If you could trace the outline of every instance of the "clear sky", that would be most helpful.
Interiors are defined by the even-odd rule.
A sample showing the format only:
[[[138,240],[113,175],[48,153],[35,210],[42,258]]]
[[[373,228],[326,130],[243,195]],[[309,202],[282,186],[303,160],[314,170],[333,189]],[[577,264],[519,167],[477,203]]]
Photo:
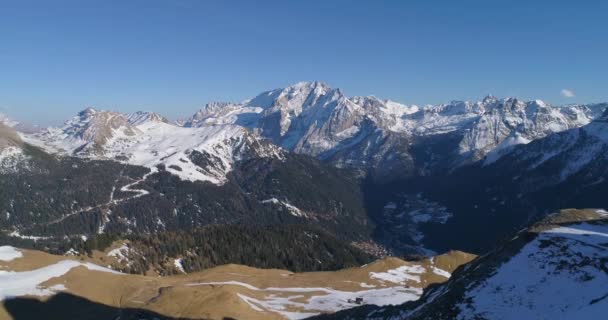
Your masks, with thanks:
[[[87,106],[123,111],[150,110],[175,118],[188,116],[210,100],[240,101],[263,91],[302,81],[318,80],[340,88],[348,95],[374,95],[408,104],[434,104],[456,99],[479,99],[489,92],[497,96],[515,96],[530,99],[540,98],[556,104],[608,101],[608,1],[494,1],[490,0],[402,1],[291,0],[273,1],[115,0],[57,1],[0,0],[0,111],[18,120],[41,123],[58,123]]]

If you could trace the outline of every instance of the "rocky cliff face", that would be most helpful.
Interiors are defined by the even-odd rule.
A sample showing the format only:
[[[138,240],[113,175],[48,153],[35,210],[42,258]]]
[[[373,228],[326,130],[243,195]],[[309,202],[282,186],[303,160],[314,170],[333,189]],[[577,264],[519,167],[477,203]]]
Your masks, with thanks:
[[[487,156],[487,162],[495,161],[515,145],[524,144],[551,134],[587,124],[600,115],[607,105],[581,105],[562,107],[551,106],[539,100],[523,101],[513,98],[499,99],[489,96],[478,102],[457,101],[442,105],[421,107],[403,105],[395,102],[374,97],[347,97],[339,90],[318,82],[303,82],[286,88],[268,91],[242,103],[210,103],[188,120],[182,122],[183,126],[196,127],[230,123],[254,129],[262,135],[285,149],[327,160],[341,167],[353,167],[369,170],[380,176],[407,176],[413,174],[423,174],[480,160]],[[441,145],[441,148],[429,149],[432,144]]]
[[[181,127],[170,123],[163,117],[154,113],[138,112],[130,115],[116,112],[100,111],[90,108],[81,112],[61,128],[51,128],[41,133],[27,136],[28,141],[35,145],[40,146],[50,151],[94,159],[111,159],[131,164],[145,166],[155,171],[160,166],[184,180],[197,181],[207,181],[218,184],[225,182],[227,173],[231,171],[234,161],[257,157],[282,157],[280,148],[266,142],[262,138],[243,127],[231,124],[202,126],[195,128]]]

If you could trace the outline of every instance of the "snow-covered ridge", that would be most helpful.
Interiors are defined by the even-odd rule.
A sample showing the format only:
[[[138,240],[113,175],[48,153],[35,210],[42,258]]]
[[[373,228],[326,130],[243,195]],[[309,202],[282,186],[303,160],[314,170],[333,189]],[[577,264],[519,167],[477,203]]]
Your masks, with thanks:
[[[505,319],[595,319],[608,310],[608,302],[605,286],[608,276],[606,271],[608,228],[608,215],[604,209],[568,209],[551,215],[528,229],[523,230],[495,250],[474,260],[469,264],[454,272],[449,281],[436,287],[427,289],[418,303],[405,304],[396,308],[373,308],[367,311],[367,315],[356,314],[356,318],[375,320],[386,319],[404,320],[435,319]],[[335,319],[351,319],[355,313],[346,312]]]
[[[345,159],[341,159],[340,163],[353,163],[359,160],[369,163],[376,155],[373,150],[375,144],[386,143],[382,139],[391,134],[399,134],[415,138],[454,133],[462,136],[454,149],[465,159],[479,160],[493,151],[490,161],[494,161],[517,144],[523,144],[550,134],[585,125],[601,115],[607,105],[575,105],[560,107],[552,106],[540,100],[524,101],[513,98],[499,99],[490,95],[479,101],[454,101],[442,105],[419,107],[414,105],[410,106],[372,96],[347,97],[339,90],[319,82],[302,82],[289,87],[268,91],[241,103],[210,103],[182,124],[195,127],[217,124],[236,124],[255,129],[285,149],[314,156],[325,157],[366,144],[365,149],[354,152]],[[397,150],[406,146],[396,141],[397,145],[387,147]],[[370,137],[370,132],[381,131],[381,136]]]
[[[184,180],[197,181],[207,181],[217,184],[225,182],[227,173],[232,170],[233,162],[251,157],[273,157],[282,158],[281,150],[265,142],[258,136],[241,126],[229,124],[223,125],[213,125],[195,128],[181,127],[167,122],[165,118],[153,113],[138,112],[130,115],[107,111],[100,111],[90,108],[83,111],[76,117],[67,122],[62,128],[50,128],[44,132],[30,135],[21,134],[27,142],[44,148],[49,151],[95,159],[112,159],[135,165],[145,166],[155,171],[162,165],[168,171]]]
[[[560,182],[576,174],[589,170],[595,174],[587,174],[589,178],[596,176],[595,182],[589,180],[591,184],[602,180],[600,166],[608,160],[608,120],[606,116],[602,116],[581,127],[551,135],[545,138],[532,141],[526,147],[512,151],[509,155],[512,164],[521,167],[525,167],[530,171],[538,169],[544,173],[538,178],[542,184],[553,181]]]
[[[51,128],[42,133],[23,135],[24,140],[55,152],[95,158],[124,157],[126,162],[155,168],[159,164],[173,167],[172,173],[189,180],[201,180],[221,183],[232,162],[243,156],[229,154],[240,149],[237,144],[265,138],[281,148],[331,161],[337,166],[374,168],[395,173],[418,170],[425,172],[432,169],[433,163],[423,163],[420,168],[412,168],[415,157],[407,146],[417,141],[450,135],[450,144],[429,157],[452,167],[487,157],[486,163],[492,163],[513,149],[516,145],[525,144],[554,133],[586,125],[599,118],[608,105],[604,104],[588,105],[552,106],[540,100],[527,101],[489,96],[478,102],[459,101],[433,106],[409,106],[372,96],[349,97],[321,82],[302,82],[285,88],[270,90],[240,103],[210,102],[188,119],[172,124],[160,115],[149,112],[137,112],[132,114],[86,109],[60,128]],[[191,163],[187,158],[192,150],[203,151],[216,160],[217,167],[207,170]],[[276,149],[260,152],[267,156],[274,156]]]
[[[459,305],[461,313],[457,319],[470,319],[482,314],[489,318],[512,319],[532,318],[593,319],[608,310],[608,305],[605,301],[606,294],[604,285],[608,280],[603,263],[608,257],[603,246],[608,238],[608,226],[604,224],[583,224],[553,228],[541,233],[538,238],[527,245],[516,255],[498,269],[494,275],[481,284],[476,284],[472,290],[468,291],[465,300],[471,301]]]
[[[139,125],[149,122],[162,122],[167,123],[171,122],[168,119],[157,113],[153,112],[138,111],[134,113],[133,113],[128,116],[128,120],[129,124],[136,126]]]

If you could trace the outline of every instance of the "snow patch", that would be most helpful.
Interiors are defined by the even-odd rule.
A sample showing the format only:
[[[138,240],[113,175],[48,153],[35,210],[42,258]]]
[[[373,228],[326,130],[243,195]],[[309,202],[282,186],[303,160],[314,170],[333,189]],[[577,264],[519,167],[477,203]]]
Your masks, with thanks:
[[[15,248],[11,246],[0,246],[0,261],[11,261],[15,259],[23,257],[23,255],[20,251]]]
[[[604,224],[581,223],[573,225],[557,227],[540,233],[535,239],[527,244],[508,261],[501,265],[488,279],[472,284],[474,288],[467,292],[462,302],[457,306],[460,311],[458,319],[470,319],[480,317],[494,319],[595,319],[606,311],[606,284],[608,280],[605,263],[608,253],[605,247],[608,236],[608,225]]]
[[[369,275],[370,278],[399,284],[405,284],[406,281],[414,281],[419,283],[421,281],[419,275],[425,273],[426,269],[422,266],[416,265],[411,266],[405,265],[399,267],[395,269],[388,270],[385,272],[370,272]]]
[[[285,207],[291,214],[297,217],[307,217],[306,213],[295,206],[286,201],[282,201],[276,198],[272,198],[261,201],[260,202],[260,203],[265,204],[271,203],[277,205],[281,205]]]
[[[0,173],[12,173],[17,171],[20,166],[27,166],[26,160],[29,158],[23,153],[23,151],[21,148],[13,146],[8,146],[1,150],[0,151]]]
[[[20,272],[8,271],[0,271],[0,301],[6,299],[27,295],[40,296],[53,295],[56,291],[66,289],[62,286],[43,287],[41,284],[53,278],[62,276],[74,268],[82,266],[94,271],[107,272],[117,274],[122,274],[113,270],[98,266],[91,263],[83,263],[71,260],[64,260],[57,263],[33,270]]]
[[[177,258],[179,259],[174,259],[174,265],[180,272],[185,273],[186,273],[183,266],[182,262],[182,258]]]
[[[371,304],[380,306],[401,304],[408,301],[418,300],[422,293],[422,289],[402,287],[401,286],[386,288],[350,292],[324,288],[259,288],[245,283],[234,281],[226,282],[208,282],[187,284],[191,286],[232,285],[241,286],[252,291],[270,292],[262,299],[257,299],[238,292],[238,297],[248,304],[253,310],[275,312],[288,319],[302,319],[326,312],[334,312],[358,306],[362,304]],[[315,294],[308,297],[299,293],[308,293]],[[358,298],[361,302],[357,303]]]

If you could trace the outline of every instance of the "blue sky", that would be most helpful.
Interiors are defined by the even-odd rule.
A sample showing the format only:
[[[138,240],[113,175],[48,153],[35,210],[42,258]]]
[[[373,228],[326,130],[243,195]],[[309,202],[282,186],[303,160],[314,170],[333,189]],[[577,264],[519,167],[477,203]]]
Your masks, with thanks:
[[[489,92],[497,96],[514,96],[531,99],[538,98],[557,104],[608,101],[608,1],[341,1],[191,1],[187,0],[71,1],[0,1],[0,111],[19,120],[44,124],[58,123],[87,106],[124,111],[151,110],[175,118],[188,116],[210,100],[241,101],[262,91],[302,81],[319,80],[340,88],[348,95],[374,95],[410,104],[434,104],[456,99],[479,99]],[[574,96],[565,98],[564,89],[571,91]]]

